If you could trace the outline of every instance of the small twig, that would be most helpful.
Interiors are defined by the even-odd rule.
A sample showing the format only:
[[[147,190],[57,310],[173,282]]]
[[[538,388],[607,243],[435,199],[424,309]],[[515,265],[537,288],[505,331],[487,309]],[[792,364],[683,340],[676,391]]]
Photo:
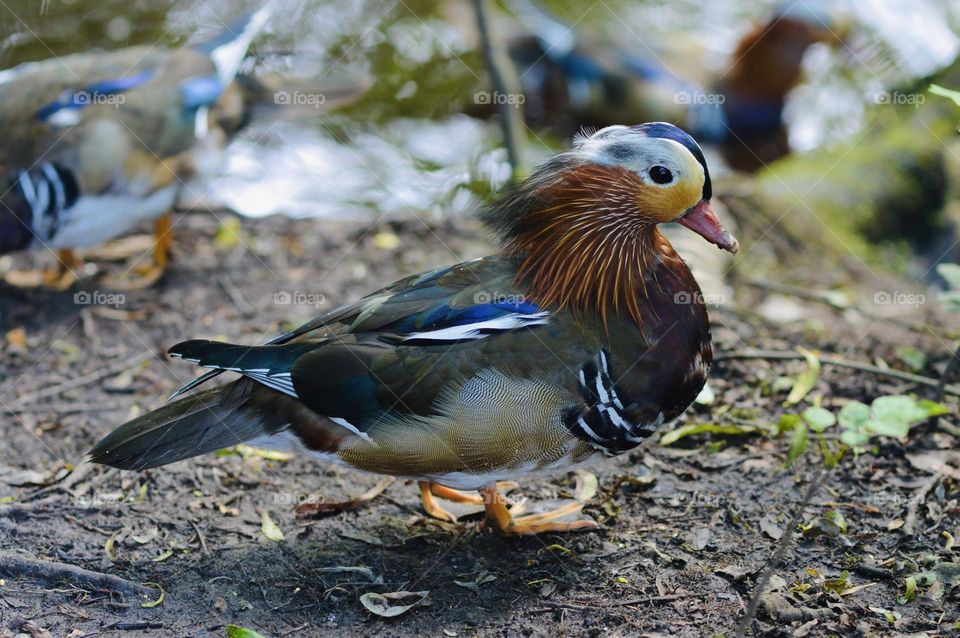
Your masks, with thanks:
[[[939,474],[935,474],[922,484],[915,494],[908,503],[907,513],[904,519],[903,531],[906,535],[911,536],[915,534],[916,530],[919,506],[925,502],[928,494],[943,477]]]
[[[826,470],[821,470],[810,483],[802,500],[795,510],[786,531],[781,538],[773,555],[769,560],[759,580],[756,584],[746,611],[737,628],[736,638],[744,638],[747,628],[752,622],[755,616],[764,591],[774,571],[780,563],[793,537],[792,531],[796,529],[799,524],[803,511],[811,501],[819,489]]]
[[[958,346],[948,362],[939,380],[937,387],[935,401],[942,401],[948,386],[949,381],[960,368],[960,346]]]
[[[490,75],[496,99],[494,101],[497,107],[506,150],[512,171],[512,176],[515,180],[522,169],[521,145],[522,115],[521,107],[517,100],[506,100],[507,95],[519,95],[520,89],[515,73],[508,76],[508,69],[512,69],[512,64],[499,42],[493,38],[487,12],[486,0],[473,0],[475,15],[480,36],[483,55]]]
[[[90,570],[66,563],[47,561],[23,556],[9,552],[0,551],[0,574],[13,578],[31,578],[53,583],[66,582],[76,586],[86,586],[99,590],[111,590],[137,594],[152,592],[149,588],[113,575]]]
[[[365,505],[381,494],[385,489],[395,481],[394,477],[386,477],[360,496],[345,501],[335,502],[306,502],[296,506],[296,516],[302,516],[306,515],[321,516],[357,509]]]
[[[218,282],[224,291],[230,298],[237,310],[243,315],[249,315],[254,313],[255,309],[245,298],[241,290],[236,285],[228,275],[224,275],[218,278]]]
[[[573,601],[565,602],[543,601],[541,602],[553,608],[566,609],[576,611],[594,611],[602,609],[610,609],[618,607],[646,604],[652,604],[680,600],[705,597],[705,594],[669,594],[671,595],[654,596],[643,598],[639,598],[629,599],[608,604],[594,604],[589,602]],[[535,613],[539,610],[531,610]]]
[[[43,388],[33,393],[18,397],[14,403],[1,407],[4,411],[12,413],[34,409],[38,409],[43,406],[32,406],[38,399],[58,395],[67,390],[91,384],[109,376],[117,374],[155,356],[154,352],[141,352],[134,356],[98,369],[94,372]]]
[[[203,554],[209,554],[209,549],[207,545],[206,541],[200,529],[195,521],[191,520],[190,522],[198,538],[198,541],[201,547]]]
[[[71,493],[72,488],[82,481],[91,473],[95,466],[87,461],[79,464],[65,477],[60,481],[50,485],[41,488],[31,493],[24,498],[22,502],[28,502],[33,501],[41,497],[54,492],[64,492]]]
[[[15,414],[45,412],[51,412],[59,414],[66,414],[90,412],[101,412],[105,410],[117,409],[122,407],[116,404],[92,404],[88,402],[75,402],[73,403],[49,403],[26,405],[21,405],[17,404],[3,407],[5,411],[10,414]]]
[[[942,402],[949,381],[960,367],[960,345],[958,345],[947,364],[940,378],[937,386],[934,400],[938,402]],[[937,428],[939,421],[939,416],[935,415],[928,420],[928,430],[932,432]]]
[[[849,361],[833,355],[825,355],[821,354],[818,358],[822,364],[845,368],[887,377],[936,388],[940,385],[940,380],[901,371],[879,367],[864,363],[853,361]],[[715,361],[730,360],[757,359],[776,361],[806,360],[802,354],[793,352],[783,351],[747,350],[743,351],[735,351],[719,352],[714,356]],[[944,384],[944,393],[960,397],[960,388]]]

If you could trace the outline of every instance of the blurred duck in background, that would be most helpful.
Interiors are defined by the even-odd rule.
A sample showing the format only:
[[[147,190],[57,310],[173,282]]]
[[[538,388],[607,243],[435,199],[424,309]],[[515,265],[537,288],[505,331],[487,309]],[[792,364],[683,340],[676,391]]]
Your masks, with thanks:
[[[731,167],[750,172],[790,152],[783,112],[787,95],[802,79],[801,66],[806,51],[815,43],[842,45],[847,28],[819,2],[789,2],[778,5],[767,20],[755,26],[739,40],[726,67],[715,77],[699,77],[689,58],[670,65],[666,61],[678,55],[658,55],[648,46],[626,50],[615,45],[589,40],[531,0],[513,0],[509,5],[527,33],[511,40],[509,47],[525,97],[525,113],[531,126],[547,125],[569,135],[584,126],[601,127],[615,123],[654,120],[669,121],[687,129],[702,142],[719,146]]]
[[[154,220],[153,262],[137,269],[137,275],[112,284],[119,288],[141,288],[154,284],[165,272],[172,240],[170,213],[190,182],[217,174],[225,146],[253,118],[276,111],[297,111],[297,102],[283,98],[297,91],[323,97],[324,110],[351,101],[366,89],[365,79],[302,80],[240,72],[251,44],[272,15],[270,4],[246,15],[206,42],[171,50],[140,46],[109,52],[82,53],[25,64],[0,72],[0,125],[8,137],[0,150],[0,179],[5,182],[0,199],[0,254],[29,249],[56,250],[58,263],[48,271],[5,272],[4,278],[13,285],[68,288],[77,278],[81,266],[72,249],[95,245],[123,235],[145,220]],[[316,99],[303,111],[317,114]]]

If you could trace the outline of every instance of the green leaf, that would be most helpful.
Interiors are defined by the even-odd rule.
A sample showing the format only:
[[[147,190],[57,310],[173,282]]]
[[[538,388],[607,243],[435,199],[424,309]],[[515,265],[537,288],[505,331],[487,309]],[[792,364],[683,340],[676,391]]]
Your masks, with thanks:
[[[927,356],[923,351],[911,346],[901,346],[895,349],[896,356],[914,372],[920,372],[925,367],[927,360]]]
[[[956,105],[960,106],[960,91],[953,90],[942,87],[936,84],[932,84],[928,87],[928,91],[932,94],[947,98],[953,101]]]
[[[906,422],[894,420],[884,420],[870,419],[864,426],[863,431],[869,434],[899,438],[905,437],[909,432],[909,426]]]
[[[904,594],[898,598],[898,604],[904,604],[909,603],[915,599],[917,594],[917,581],[915,576],[909,576],[905,578],[904,585]]]
[[[721,425],[706,423],[702,424],[693,424],[682,426],[663,435],[660,440],[660,445],[664,446],[668,446],[686,437],[698,434],[706,433],[726,435],[747,435],[760,433],[762,430],[758,427],[747,425]]]
[[[832,469],[837,466],[849,448],[847,445],[841,444],[836,446],[836,448],[832,447],[825,439],[821,438],[819,442],[820,444],[820,450],[823,458],[824,464],[827,469]]]
[[[926,417],[938,416],[950,413],[950,408],[942,404],[929,400],[923,399],[918,401],[918,406],[922,409],[926,411]]]
[[[805,357],[807,364],[807,369],[798,376],[790,392],[783,405],[787,407],[797,404],[811,391],[819,378],[821,366],[820,361],[816,354],[802,348],[798,351]]]
[[[787,454],[787,462],[790,464],[805,452],[809,443],[809,431],[806,425],[802,423],[793,429],[790,447]]]
[[[237,245],[241,240],[242,225],[240,219],[236,217],[231,216],[224,219],[221,223],[214,238],[215,245],[221,248],[229,249]]]
[[[852,430],[844,430],[841,434],[840,438],[842,443],[854,448],[859,448],[864,446],[869,442],[870,436],[859,431],[850,429]]]
[[[262,634],[250,629],[231,624],[227,626],[226,638],[265,638]]]
[[[836,418],[832,412],[822,407],[809,407],[802,414],[803,418],[812,431],[820,433],[824,431],[836,423]]]
[[[866,405],[858,401],[852,401],[842,407],[838,414],[838,420],[841,426],[847,430],[859,430],[870,417],[870,408]]]
[[[883,396],[874,400],[871,406],[871,420],[902,422],[908,425],[925,419],[929,416],[926,410],[920,407],[915,399],[902,395]]]
[[[793,430],[797,425],[801,423],[801,417],[795,414],[788,413],[782,415],[778,420],[775,427],[775,435],[779,437],[781,435],[785,432]]]
[[[829,510],[824,515],[824,519],[834,525],[841,534],[846,534],[848,527],[845,518],[839,510]]]

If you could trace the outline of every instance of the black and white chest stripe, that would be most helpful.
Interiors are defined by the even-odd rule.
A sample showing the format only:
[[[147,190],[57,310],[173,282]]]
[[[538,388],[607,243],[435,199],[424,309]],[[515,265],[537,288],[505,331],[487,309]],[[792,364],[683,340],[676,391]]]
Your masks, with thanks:
[[[591,360],[578,373],[578,387],[587,409],[570,408],[565,418],[566,425],[574,434],[605,454],[611,455],[630,450],[657,431],[664,421],[662,412],[653,422],[640,424],[633,422],[628,415],[625,406],[629,401],[619,393],[612,378],[609,361],[610,357],[606,350],[601,350],[598,357],[599,366]]]
[[[49,239],[56,235],[61,222],[61,213],[74,205],[79,197],[79,185],[71,172],[51,162],[44,162],[31,171],[20,170],[14,185],[26,203],[29,213],[29,224],[34,234],[42,239]]]

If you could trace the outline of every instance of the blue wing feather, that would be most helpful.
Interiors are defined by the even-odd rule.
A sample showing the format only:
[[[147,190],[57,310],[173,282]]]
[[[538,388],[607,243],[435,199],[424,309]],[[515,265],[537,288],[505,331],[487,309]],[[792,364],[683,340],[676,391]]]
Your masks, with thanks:
[[[41,121],[47,121],[55,114],[64,109],[80,110],[94,103],[98,103],[100,97],[119,94],[141,85],[150,80],[153,75],[153,70],[145,70],[135,75],[99,81],[76,90],[69,89],[61,93],[57,99],[43,106],[36,111],[36,117]]]

